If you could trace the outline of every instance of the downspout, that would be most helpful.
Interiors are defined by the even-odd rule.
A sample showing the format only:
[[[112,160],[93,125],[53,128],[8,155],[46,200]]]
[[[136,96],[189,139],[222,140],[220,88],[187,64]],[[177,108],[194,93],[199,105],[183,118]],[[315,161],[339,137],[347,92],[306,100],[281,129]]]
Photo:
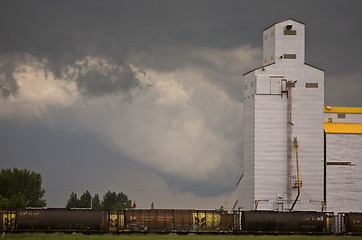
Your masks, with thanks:
[[[298,193],[296,198],[290,210],[290,212],[292,211],[300,195],[300,186],[299,175],[299,171],[298,154],[298,144],[297,137],[294,138],[294,143],[296,150],[296,159],[297,175],[297,181]]]

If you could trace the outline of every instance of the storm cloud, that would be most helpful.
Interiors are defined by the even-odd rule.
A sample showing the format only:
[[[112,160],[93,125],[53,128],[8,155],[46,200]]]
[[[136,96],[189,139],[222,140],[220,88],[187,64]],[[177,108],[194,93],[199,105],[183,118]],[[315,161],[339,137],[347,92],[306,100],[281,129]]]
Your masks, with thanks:
[[[48,190],[49,205],[62,206],[56,194],[61,191],[64,203],[69,192],[90,190],[99,191],[109,187],[113,191],[125,191],[146,203],[157,200],[169,206],[193,207],[203,203],[205,207],[216,207],[215,202],[225,198],[230,202],[241,172],[242,140],[242,74],[262,64],[262,30],[275,22],[291,17],[306,24],[306,62],[325,70],[325,105],[360,106],[362,101],[359,91],[362,87],[361,75],[360,42],[362,38],[359,10],[362,6],[360,1],[238,1],[74,1],[13,1],[3,0],[0,4],[0,112],[0,124],[4,167],[27,167],[43,172]],[[167,198],[175,201],[184,197],[191,202],[168,205]],[[63,185],[57,181],[62,176],[68,176]]]

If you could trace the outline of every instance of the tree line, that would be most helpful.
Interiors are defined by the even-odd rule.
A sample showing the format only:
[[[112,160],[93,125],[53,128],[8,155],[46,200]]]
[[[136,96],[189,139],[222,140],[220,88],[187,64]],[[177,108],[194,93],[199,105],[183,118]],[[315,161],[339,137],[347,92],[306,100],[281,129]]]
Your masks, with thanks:
[[[90,208],[100,210],[120,210],[128,208],[131,208],[131,201],[126,194],[122,192],[117,194],[114,192],[109,191],[103,196],[103,200],[101,201],[98,194],[95,194],[93,198],[88,190],[82,194],[79,198],[76,193],[72,192],[68,201],[67,200],[66,208],[70,209],[71,208]]]
[[[2,169],[0,173],[0,210],[9,210],[22,209],[30,207],[46,207],[46,201],[44,198],[45,190],[42,186],[42,178],[41,174],[25,169],[19,169],[16,168],[12,169]],[[114,192],[109,191],[104,195],[102,201],[97,193],[92,197],[88,190],[78,198],[76,193],[72,192],[65,208],[89,208],[105,210],[114,210],[130,208],[131,206],[131,201],[126,194],[122,192],[117,194]]]

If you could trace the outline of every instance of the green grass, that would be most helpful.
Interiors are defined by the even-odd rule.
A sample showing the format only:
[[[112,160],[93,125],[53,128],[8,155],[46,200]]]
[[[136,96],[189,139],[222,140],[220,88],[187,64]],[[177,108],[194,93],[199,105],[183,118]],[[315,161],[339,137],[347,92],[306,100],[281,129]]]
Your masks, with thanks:
[[[96,235],[71,234],[55,233],[51,234],[39,233],[7,233],[3,239],[5,240],[9,239],[20,240],[325,240],[345,240],[349,239],[356,240],[362,240],[362,236],[312,236],[290,235],[271,236],[263,235],[257,235],[259,236],[251,235],[196,235],[192,234],[186,235],[165,234],[161,235],[153,234],[148,234],[142,235],[134,234],[110,235],[112,234]]]

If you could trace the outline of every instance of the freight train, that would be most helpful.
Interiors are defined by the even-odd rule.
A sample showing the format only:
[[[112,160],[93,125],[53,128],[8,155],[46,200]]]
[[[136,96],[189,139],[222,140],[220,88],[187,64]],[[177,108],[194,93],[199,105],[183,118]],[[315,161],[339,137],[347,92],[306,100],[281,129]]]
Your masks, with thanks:
[[[215,210],[158,209],[132,209],[113,211],[107,211],[84,209],[68,209],[50,208],[48,209],[25,209],[13,211],[0,211],[0,231],[5,232],[73,232],[96,233],[174,233],[184,234],[189,233],[218,233],[241,234],[362,234],[362,213],[341,213],[336,216],[332,213],[314,212],[286,212],[264,211],[236,211],[229,213],[225,211]]]

